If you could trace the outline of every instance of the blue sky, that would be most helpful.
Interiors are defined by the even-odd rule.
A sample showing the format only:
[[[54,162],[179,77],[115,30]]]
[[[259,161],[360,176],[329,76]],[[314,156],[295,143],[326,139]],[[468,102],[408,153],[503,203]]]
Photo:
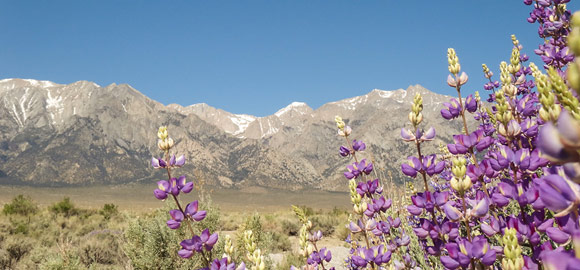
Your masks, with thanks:
[[[364,94],[375,88],[387,90],[405,88],[412,84],[420,84],[437,93],[454,94],[446,84],[447,69],[446,52],[448,47],[455,47],[463,68],[471,77],[465,91],[481,90],[484,81],[480,64],[485,63],[496,71],[500,61],[509,59],[512,46],[509,35],[516,35],[534,62],[541,63],[532,51],[541,41],[537,36],[537,26],[527,23],[526,18],[532,8],[517,0],[463,1],[459,0],[441,1],[304,1],[134,1],[130,0],[68,1],[3,1],[0,10],[0,22],[4,37],[0,43],[0,78],[30,78],[66,83],[82,80],[93,81],[101,85],[127,83],[148,96],[164,104],[175,103],[186,105],[203,102],[236,113],[245,113],[261,116],[268,115],[294,101],[303,101],[316,108],[327,102]],[[567,5],[573,11],[578,10],[578,2]]]

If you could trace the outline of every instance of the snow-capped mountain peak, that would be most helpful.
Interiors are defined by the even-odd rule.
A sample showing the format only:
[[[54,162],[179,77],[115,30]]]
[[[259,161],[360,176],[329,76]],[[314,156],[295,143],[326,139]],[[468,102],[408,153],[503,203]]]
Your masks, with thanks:
[[[292,102],[292,103],[276,112],[275,115],[279,117],[291,111],[296,111],[300,113],[301,114],[306,114],[307,112],[312,110],[306,103],[302,102]]]

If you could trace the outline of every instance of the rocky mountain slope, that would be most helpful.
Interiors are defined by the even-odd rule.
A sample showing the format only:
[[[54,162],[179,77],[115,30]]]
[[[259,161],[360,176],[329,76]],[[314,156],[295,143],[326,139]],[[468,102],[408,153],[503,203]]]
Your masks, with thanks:
[[[166,106],[150,99],[128,85],[111,85],[104,87],[85,81],[62,85],[46,81],[6,79],[0,82],[0,183],[42,185],[73,185],[122,183],[160,179],[164,176],[148,167],[150,157],[157,155],[155,132],[159,125],[168,125],[177,144],[176,149],[188,157],[188,164],[182,172],[191,177],[195,176],[212,185],[237,188],[251,186],[260,186],[285,189],[318,188],[328,190],[346,190],[342,174],[343,166],[349,161],[339,157],[337,150],[344,139],[336,135],[334,116],[341,115],[354,129],[354,137],[364,139],[369,147],[368,158],[373,158],[382,172],[391,171],[395,177],[399,176],[400,163],[413,152],[413,148],[399,139],[400,128],[405,125],[407,113],[414,94],[418,92],[423,93],[425,122],[436,127],[439,136],[448,139],[453,132],[458,132],[458,123],[444,121],[439,115],[442,104],[450,98],[434,93],[418,85],[392,91],[374,90],[365,95],[326,104],[315,110],[304,103],[295,102],[269,116],[263,117],[235,114],[203,104],[197,104],[185,107],[174,104]],[[436,149],[436,142],[427,151]]]

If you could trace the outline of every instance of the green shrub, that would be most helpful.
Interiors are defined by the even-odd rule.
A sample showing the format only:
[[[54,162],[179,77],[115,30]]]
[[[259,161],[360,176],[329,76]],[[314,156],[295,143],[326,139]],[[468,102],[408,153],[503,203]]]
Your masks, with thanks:
[[[334,234],[338,239],[344,241],[348,236],[351,232],[349,228],[348,228],[346,224],[342,224],[337,226],[335,231]]]
[[[0,249],[0,269],[11,269],[12,267],[12,262],[10,258],[10,255],[6,250]]]
[[[50,209],[53,213],[58,214],[62,214],[67,217],[78,214],[78,210],[71,201],[69,197],[65,197],[62,201],[56,203],[51,206]]]
[[[99,264],[112,265],[120,262],[120,249],[116,240],[110,235],[97,234],[82,242],[81,246],[78,250],[80,262],[88,267],[94,264]]]
[[[16,219],[11,219],[10,222],[11,220],[10,234],[21,234],[25,235],[28,234],[29,230],[29,222],[24,221]]]
[[[270,232],[269,234],[270,236],[268,240],[272,239],[271,240],[270,248],[272,253],[276,252],[287,251],[291,250],[292,245],[288,236],[284,234],[276,232]]]
[[[296,221],[285,220],[287,219],[281,221],[281,228],[283,233],[290,236],[297,236],[300,228],[300,224]]]
[[[3,213],[7,215],[17,214],[26,216],[34,214],[38,211],[38,207],[29,196],[19,195],[14,197],[11,202],[4,205],[3,209]]]
[[[340,220],[335,216],[325,215],[318,215],[310,218],[314,226],[314,231],[318,230],[322,231],[323,235],[328,236],[332,235],[334,233],[336,226],[340,224]]]
[[[6,240],[3,245],[2,249],[5,250],[8,256],[9,262],[10,265],[14,265],[19,261],[27,254],[32,250],[34,245],[32,239],[25,237],[11,237]]]
[[[112,204],[105,204],[101,210],[98,212],[106,219],[104,220],[108,220],[113,216],[117,215],[119,211],[116,205],[111,203]]]

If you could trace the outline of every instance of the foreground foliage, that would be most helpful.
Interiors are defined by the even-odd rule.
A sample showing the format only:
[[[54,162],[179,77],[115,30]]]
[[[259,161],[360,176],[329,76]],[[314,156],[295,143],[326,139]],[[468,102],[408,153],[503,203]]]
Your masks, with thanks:
[[[401,167],[403,173],[421,184],[420,193],[409,184],[410,201],[402,200],[397,207],[385,191],[385,180],[378,177],[369,156],[365,157],[365,142],[350,139],[352,129],[337,115],[336,120],[339,135],[345,138],[346,145],[339,147],[339,155],[353,160],[344,175],[348,182],[353,211],[349,218],[348,233],[345,242],[352,248],[342,267],[350,269],[440,269],[491,269],[495,267],[506,269],[577,269],[580,262],[580,220],[578,208],[580,203],[580,61],[575,61],[575,55],[580,55],[580,14],[573,17],[566,7],[567,0],[524,0],[525,4],[534,7],[527,22],[539,24],[538,35],[545,41],[534,51],[544,61],[543,70],[533,63],[526,64],[529,59],[515,35],[511,37],[513,47],[509,61],[501,62],[499,81],[494,80],[492,71],[484,63],[483,74],[489,81],[482,87],[490,92],[485,104],[479,93],[462,98],[462,90],[469,77],[461,68],[455,49],[448,49],[448,85],[456,90],[457,97],[444,104],[441,116],[462,126],[462,133],[453,136],[453,143],[441,148],[441,153],[423,153],[422,144],[435,140],[436,132],[433,128],[422,129],[423,101],[420,93],[416,95],[409,114],[409,126],[401,129],[401,139],[415,145],[417,150]],[[192,225],[204,219],[206,212],[199,210],[197,200],[183,208],[177,198],[180,192],[190,192],[190,183],[185,183],[185,176],[172,179],[171,170],[182,166],[186,158],[168,154],[174,143],[168,136],[166,126],[158,131],[159,147],[166,157],[152,159],[153,167],[167,170],[168,180],[160,181],[155,194],[158,199],[172,197],[178,209],[169,210],[171,218],[166,225],[175,230],[185,221],[190,231],[188,238],[182,241],[179,255],[184,258],[200,257],[204,269],[246,269],[265,269],[264,252],[257,244],[261,230],[246,230],[241,237],[237,253],[246,253],[245,257],[233,257],[234,249],[229,238],[225,239],[224,255],[211,252],[219,234],[192,230]],[[302,208],[293,207],[301,225],[298,234],[300,264],[302,269],[334,269],[329,265],[333,258],[331,251],[319,244],[325,233],[315,229],[313,221]],[[468,126],[468,117],[476,119],[477,126]]]

